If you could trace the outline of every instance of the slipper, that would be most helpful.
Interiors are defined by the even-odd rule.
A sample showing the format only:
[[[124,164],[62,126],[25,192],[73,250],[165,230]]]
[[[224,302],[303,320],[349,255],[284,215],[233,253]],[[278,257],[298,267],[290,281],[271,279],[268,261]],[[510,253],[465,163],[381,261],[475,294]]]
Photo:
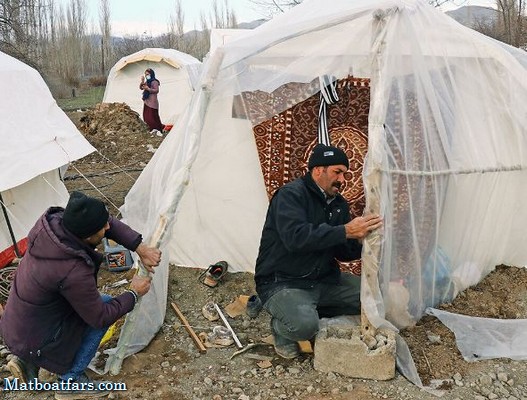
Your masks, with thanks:
[[[214,302],[207,302],[202,308],[202,313],[205,318],[210,321],[214,321],[219,319],[219,316],[214,306]]]
[[[212,332],[208,334],[202,331],[198,336],[206,348],[221,348],[231,346],[234,342],[231,332],[225,327],[221,326],[215,326],[212,331]]]
[[[205,271],[201,273],[198,279],[203,284],[212,288],[216,286],[226,273],[228,269],[228,263],[225,261],[219,261],[214,264],[209,266]]]

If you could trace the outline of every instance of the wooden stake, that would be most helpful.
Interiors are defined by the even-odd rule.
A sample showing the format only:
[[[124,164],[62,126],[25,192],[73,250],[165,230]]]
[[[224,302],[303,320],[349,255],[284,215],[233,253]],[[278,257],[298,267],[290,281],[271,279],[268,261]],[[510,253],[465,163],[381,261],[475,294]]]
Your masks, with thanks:
[[[186,318],[185,317],[176,305],[175,303],[171,303],[171,305],[175,312],[178,317],[190,335],[197,347],[200,353],[206,353],[207,350],[195,332],[189,324]]]

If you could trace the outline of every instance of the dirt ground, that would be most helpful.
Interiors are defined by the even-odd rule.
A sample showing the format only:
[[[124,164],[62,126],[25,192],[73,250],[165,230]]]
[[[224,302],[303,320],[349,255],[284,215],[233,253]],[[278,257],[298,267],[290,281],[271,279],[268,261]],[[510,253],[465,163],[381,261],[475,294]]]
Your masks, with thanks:
[[[313,367],[313,353],[307,353],[293,360],[277,359],[271,346],[263,343],[270,334],[269,317],[264,311],[254,320],[242,313],[228,320],[242,344],[261,343],[245,353],[237,355],[235,345],[208,349],[202,355],[171,307],[171,303],[176,304],[197,334],[210,334],[215,326],[222,325],[220,321],[209,321],[203,314],[202,307],[210,301],[217,303],[223,310],[241,296],[254,294],[253,274],[245,273],[227,274],[217,287],[210,288],[198,282],[201,270],[171,266],[166,317],[162,328],[146,349],[126,359],[119,375],[98,378],[127,383],[127,392],[114,392],[110,397],[122,399],[142,399],[155,396],[158,400],[169,399],[257,400],[272,399],[333,400],[356,399],[431,399],[435,396],[413,385],[398,373],[391,381],[373,381],[349,378],[333,373],[318,372]],[[66,175],[66,184],[69,190],[82,190],[107,202],[110,208],[122,205],[126,193],[164,138],[150,134],[138,115],[122,104],[99,106],[86,112],[69,113],[70,117],[92,144],[105,156],[94,154],[76,162]],[[501,359],[470,363],[463,360],[456,346],[454,335],[434,317],[426,316],[413,327],[400,332],[409,347],[422,381],[426,384],[434,380],[443,380],[443,399],[527,399],[527,366],[525,362]],[[479,284],[462,292],[452,304],[443,304],[439,308],[467,315],[495,318],[527,318],[527,268],[500,266]],[[111,294],[119,293],[125,287],[109,288],[111,284],[130,277],[130,272],[109,272],[103,267],[98,282],[102,290]],[[5,399],[52,399],[53,392],[5,393]],[[52,376],[41,370],[41,380],[53,380]],[[7,364],[6,354],[0,352],[0,366]],[[82,176],[86,176],[102,193],[95,191]],[[0,379],[6,378],[9,373],[0,367]],[[440,340],[432,343],[429,334],[437,336]],[[105,356],[98,361],[103,366]],[[491,382],[486,386],[484,377]]]

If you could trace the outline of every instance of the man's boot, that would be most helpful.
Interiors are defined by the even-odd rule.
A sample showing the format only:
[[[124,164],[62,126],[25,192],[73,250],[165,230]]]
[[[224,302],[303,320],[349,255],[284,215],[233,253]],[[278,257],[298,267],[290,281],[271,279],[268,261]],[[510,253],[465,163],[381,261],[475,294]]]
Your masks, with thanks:
[[[39,367],[28,361],[26,361],[19,357],[14,354],[10,361],[8,362],[7,367],[13,377],[18,379],[19,383],[26,383],[33,380],[38,378]]]

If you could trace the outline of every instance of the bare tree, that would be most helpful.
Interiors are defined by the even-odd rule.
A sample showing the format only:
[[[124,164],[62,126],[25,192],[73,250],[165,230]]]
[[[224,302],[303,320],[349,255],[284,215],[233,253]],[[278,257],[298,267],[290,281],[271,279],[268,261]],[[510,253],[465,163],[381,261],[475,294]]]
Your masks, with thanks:
[[[497,9],[495,18],[488,18],[485,20],[477,20],[472,28],[486,35],[514,46],[522,48],[527,50],[527,27],[526,4],[526,0],[496,0]]]
[[[165,35],[163,47],[174,48],[184,52],[185,51],[183,38],[184,32],[184,25],[185,17],[184,12],[181,5],[181,0],[174,0],[174,8],[175,14],[170,13],[168,24],[168,33]]]
[[[249,0],[255,5],[255,9],[258,10],[266,19],[272,18],[273,15],[284,12],[289,9],[301,3],[304,0]]]
[[[218,0],[214,0],[212,7],[211,22],[211,26],[215,28],[236,28],[236,17],[234,11],[229,7],[228,0],[224,0],[223,6],[218,3]]]
[[[428,3],[433,6],[435,7],[439,7],[443,5],[448,3],[452,3],[456,5],[456,6],[460,6],[467,2],[465,1],[467,0],[428,0]]]
[[[123,57],[141,50],[147,47],[156,47],[154,46],[145,46],[145,40],[143,36],[135,34],[137,35],[127,35],[120,41],[114,45],[114,54],[116,59]]]
[[[101,75],[106,75],[108,62],[111,56],[111,30],[110,15],[109,0],[100,0],[99,13],[99,26],[101,34]]]
[[[526,38],[527,34],[526,29],[527,28],[525,11],[526,11],[526,0],[497,0],[496,3],[497,7],[500,12],[500,20],[497,28],[501,40],[516,47],[525,46],[527,42]]]
[[[92,54],[93,46],[88,39],[87,32],[87,11],[85,0],[71,0],[67,5],[56,8],[53,13],[52,43],[48,56],[51,61],[49,68],[53,68],[55,74],[58,74],[64,82],[73,87],[78,86],[81,80],[87,73],[91,73],[93,68],[91,66],[94,62]]]
[[[256,10],[257,10],[266,18],[272,18],[273,15],[277,14],[282,13],[295,6],[303,2],[303,0],[250,0],[250,2],[254,4]],[[440,6],[447,3],[454,3],[460,5],[466,2],[466,0],[428,0],[428,3],[436,7]]]
[[[49,26],[47,22],[48,16],[48,5],[53,0],[0,0],[0,49],[5,52],[38,69],[42,68],[42,63],[45,58],[43,52],[45,45],[44,41],[47,36],[49,30]]]

